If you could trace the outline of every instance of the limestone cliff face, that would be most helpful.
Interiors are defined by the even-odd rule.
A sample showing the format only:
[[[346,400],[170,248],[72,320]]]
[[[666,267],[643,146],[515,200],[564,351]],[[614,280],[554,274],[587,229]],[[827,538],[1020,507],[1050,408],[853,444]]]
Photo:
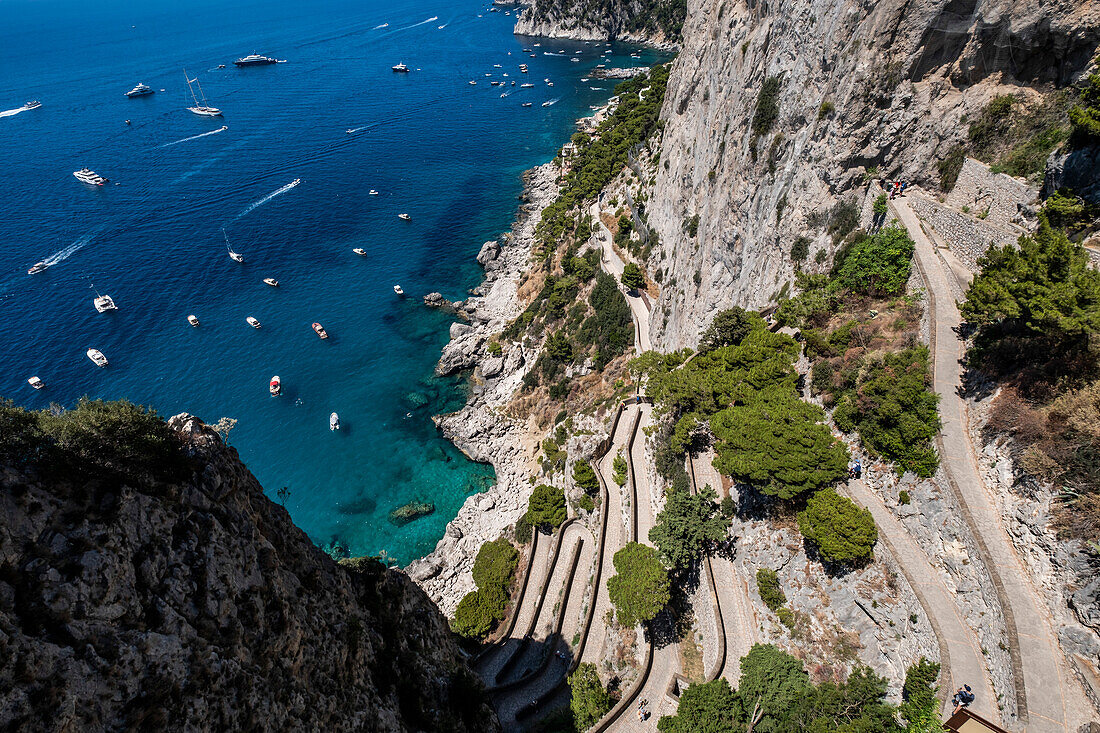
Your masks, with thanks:
[[[669,46],[678,42],[685,11],[685,0],[529,0],[519,15],[515,29],[516,34],[585,40],[614,40],[652,43]]]
[[[1015,93],[1027,98],[1031,87],[1070,84],[1088,64],[1100,41],[1100,4],[1083,0],[888,0],[858,2],[851,0],[689,0],[680,53],[674,64],[662,117],[666,124],[655,186],[648,207],[650,226],[657,230],[661,243],[650,263],[651,273],[662,267],[665,286],[652,322],[652,341],[664,349],[695,345],[699,333],[716,311],[731,304],[765,308],[795,275],[789,252],[797,236],[811,238],[807,269],[826,268],[834,245],[825,231],[828,210],[839,200],[862,198],[864,172],[875,166],[883,177],[935,182],[935,165],[967,132],[966,115],[975,115],[994,93]],[[778,113],[771,128],[754,139],[751,123],[762,85],[769,76],[779,79]],[[696,236],[688,234],[694,216],[698,216]]]
[[[0,729],[45,731],[166,730],[492,731],[500,729],[452,639],[445,621],[423,592],[403,575],[370,561],[340,566],[315,547],[282,508],[266,499],[256,479],[212,430],[186,415],[172,420],[190,453],[190,480],[133,487],[109,481],[59,482],[0,466]]]

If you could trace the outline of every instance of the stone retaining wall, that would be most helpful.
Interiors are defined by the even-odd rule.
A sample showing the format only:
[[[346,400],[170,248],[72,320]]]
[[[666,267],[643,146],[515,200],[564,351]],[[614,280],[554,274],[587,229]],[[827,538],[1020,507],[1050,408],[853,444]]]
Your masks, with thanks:
[[[966,206],[976,215],[989,209],[984,222],[994,226],[1007,229],[1011,228],[1021,206],[1029,206],[1037,199],[1038,191],[1032,188],[1023,180],[1001,173],[995,174],[985,164],[967,157],[954,187],[946,197],[946,204],[956,210]]]
[[[977,272],[977,260],[993,243],[999,246],[1015,243],[1019,236],[1018,232],[1000,228],[966,214],[961,213],[923,196],[906,196],[909,205],[922,221],[929,225],[941,239],[968,269]]]

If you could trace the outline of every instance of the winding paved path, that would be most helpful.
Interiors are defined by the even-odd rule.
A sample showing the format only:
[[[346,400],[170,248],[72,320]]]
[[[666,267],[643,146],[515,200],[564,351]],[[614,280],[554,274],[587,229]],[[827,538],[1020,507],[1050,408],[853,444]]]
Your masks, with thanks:
[[[600,218],[600,205],[597,201],[590,210],[595,226],[595,235],[601,243],[601,260],[604,270],[615,278],[630,307],[635,326],[636,334],[635,348],[638,354],[652,349],[649,332],[650,322],[650,313],[646,300],[639,294],[627,290],[622,286],[621,278],[625,265],[614,249],[612,235]]]
[[[1049,610],[1031,583],[1027,570],[1016,553],[1002,522],[997,504],[982,480],[968,432],[967,406],[960,394],[964,345],[955,333],[961,322],[946,272],[914,213],[902,198],[891,202],[892,209],[916,242],[916,260],[927,285],[932,316],[932,336],[935,391],[941,396],[940,411],[943,425],[939,438],[942,463],[997,587],[1010,637],[1007,641],[1014,659],[1014,673],[1021,719],[1033,733],[1072,731],[1095,717],[1079,683],[1071,671],[1058,644]]]

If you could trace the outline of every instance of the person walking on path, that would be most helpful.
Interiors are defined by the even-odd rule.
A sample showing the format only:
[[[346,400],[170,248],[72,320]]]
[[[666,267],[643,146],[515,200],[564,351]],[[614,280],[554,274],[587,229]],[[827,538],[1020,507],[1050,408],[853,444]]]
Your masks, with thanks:
[[[965,684],[958,689],[952,699],[954,707],[953,714],[958,712],[960,708],[967,707],[976,699],[968,684]]]

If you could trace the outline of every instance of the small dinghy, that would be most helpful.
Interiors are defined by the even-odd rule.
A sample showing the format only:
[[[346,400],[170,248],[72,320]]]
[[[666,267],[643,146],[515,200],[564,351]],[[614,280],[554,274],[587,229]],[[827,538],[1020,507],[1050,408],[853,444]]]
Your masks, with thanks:
[[[200,324],[199,319],[193,314],[187,316],[187,320],[190,325],[197,328]]]
[[[36,390],[42,390],[45,386],[44,382],[37,376],[32,376],[27,380],[29,385],[33,387]]]
[[[272,396],[280,396],[281,392],[281,381],[280,376],[276,375],[271,378],[269,385],[269,391]]]
[[[251,316],[246,317],[246,322],[252,327],[257,329],[261,328],[261,323],[255,318]]]
[[[404,292],[400,285],[394,285],[393,288],[394,292],[398,295],[402,295],[405,293]]]
[[[321,339],[327,339],[328,335],[326,331],[322,325],[318,322],[315,322],[310,325],[313,329]]]
[[[263,281],[266,284],[273,287],[278,287],[279,283],[276,279],[272,278],[264,278]]]
[[[330,430],[335,431],[340,429],[340,423],[338,414],[336,412],[332,412],[329,418],[329,422]]]
[[[356,254],[360,256],[366,257],[367,256],[367,252],[362,248],[355,248],[351,251]]]
[[[89,348],[86,353],[89,359],[97,366],[102,368],[108,366],[108,360],[102,352],[94,348]]]

